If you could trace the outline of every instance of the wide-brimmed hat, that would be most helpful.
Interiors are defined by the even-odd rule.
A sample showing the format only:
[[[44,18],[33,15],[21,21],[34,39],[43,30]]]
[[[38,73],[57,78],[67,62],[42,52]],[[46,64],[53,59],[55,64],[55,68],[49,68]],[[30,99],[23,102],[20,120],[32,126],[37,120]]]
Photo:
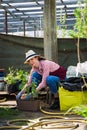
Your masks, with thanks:
[[[36,54],[33,50],[29,50],[29,51],[25,53],[26,59],[24,63],[26,63],[24,64],[28,63],[28,61],[32,58],[36,56],[40,56]]]

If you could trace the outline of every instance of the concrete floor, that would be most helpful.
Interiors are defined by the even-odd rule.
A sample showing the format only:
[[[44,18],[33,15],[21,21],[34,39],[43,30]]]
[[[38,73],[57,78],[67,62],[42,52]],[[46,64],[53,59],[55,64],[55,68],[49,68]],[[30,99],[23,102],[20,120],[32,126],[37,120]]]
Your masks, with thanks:
[[[69,115],[65,116],[58,110],[54,110],[50,111],[47,109],[42,109],[36,112],[32,111],[34,112],[30,111],[22,111],[22,113],[16,118],[22,119],[26,119],[31,120],[35,122],[39,122],[40,120],[38,119],[44,119],[45,117],[45,121],[49,122],[54,121],[56,121],[54,122],[61,120],[53,117],[58,117],[56,116],[61,117],[59,116],[63,117],[63,119],[61,119],[62,125],[62,126],[66,126],[66,123],[62,122],[62,120],[64,119],[73,120],[73,121],[72,123],[70,122],[69,121],[68,125],[72,125],[73,122],[73,124],[77,125],[78,123],[79,127],[75,128],[62,128],[61,130],[75,130],[73,129],[78,130],[87,130],[87,128],[86,123],[81,123],[81,120],[85,120],[83,118],[76,115]],[[17,103],[15,99],[14,100],[10,101],[12,100],[7,100],[4,102],[0,102],[0,107],[8,106],[9,108],[13,108],[17,109]],[[43,129],[48,130],[51,130],[53,126],[53,128],[55,130],[59,130],[61,129],[56,128],[58,129],[54,128],[54,127],[58,127],[59,124],[55,123],[57,124],[52,124],[54,125],[50,124],[46,126],[45,124],[44,128],[40,127],[42,126],[35,127],[35,130],[45,130]],[[3,126],[6,124],[7,120],[8,119],[3,119],[3,120],[4,121],[0,120],[0,123],[1,121],[0,126],[4,125]],[[44,102],[40,105],[44,106],[48,105]],[[78,122],[75,121],[80,119],[80,122],[76,121]],[[51,128],[51,129],[49,128],[50,126]],[[48,118],[49,117],[51,118]]]

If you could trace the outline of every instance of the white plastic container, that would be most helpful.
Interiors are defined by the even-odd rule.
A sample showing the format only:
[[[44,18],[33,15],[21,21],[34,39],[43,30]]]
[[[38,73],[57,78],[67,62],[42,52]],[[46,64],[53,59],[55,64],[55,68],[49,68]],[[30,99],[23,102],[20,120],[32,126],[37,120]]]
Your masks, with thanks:
[[[4,81],[2,82],[0,82],[0,91],[3,91],[4,89]]]
[[[4,77],[0,77],[0,81],[4,81]]]
[[[3,91],[4,89],[4,69],[0,69],[0,91]]]

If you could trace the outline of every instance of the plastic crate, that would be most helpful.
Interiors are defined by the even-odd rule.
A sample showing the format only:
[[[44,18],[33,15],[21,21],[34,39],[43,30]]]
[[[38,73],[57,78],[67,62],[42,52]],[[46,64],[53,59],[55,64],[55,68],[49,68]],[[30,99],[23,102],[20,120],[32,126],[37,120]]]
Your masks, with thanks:
[[[65,111],[71,108],[72,107],[78,106],[83,104],[87,103],[87,91],[70,91],[66,90],[62,87],[59,87],[59,92],[58,90],[59,95],[60,105],[60,110]]]
[[[28,111],[39,111],[40,109],[40,100],[17,100],[17,106],[19,110]]]

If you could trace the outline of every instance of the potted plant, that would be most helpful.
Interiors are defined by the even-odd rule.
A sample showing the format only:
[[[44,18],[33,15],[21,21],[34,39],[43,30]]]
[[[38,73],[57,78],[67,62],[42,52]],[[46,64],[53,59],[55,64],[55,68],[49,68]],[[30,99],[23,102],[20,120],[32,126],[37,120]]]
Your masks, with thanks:
[[[13,67],[9,67],[9,72],[5,77],[6,86],[6,90],[7,90],[9,94],[14,93],[16,94],[22,90],[27,81],[27,78],[26,78],[28,75],[28,73],[20,69],[21,70],[15,69],[14,71]],[[22,96],[21,100],[17,100],[17,103],[18,109],[23,110],[28,110],[35,111],[39,110],[40,102],[38,98],[38,95],[36,91],[36,86],[34,82],[32,82],[30,86],[31,87],[28,87],[27,86],[25,95],[22,95],[25,96],[31,94],[33,96],[28,100],[23,100],[23,98]],[[29,92],[29,88],[32,90],[30,91]]]
[[[4,79],[6,86],[5,84],[5,89],[9,94],[14,93],[18,93],[20,90],[24,85],[27,81],[26,75],[27,77],[28,73],[21,69],[20,70],[18,69],[13,69],[13,67],[9,67],[8,71],[9,69],[9,74],[8,72]]]
[[[20,110],[37,111],[40,109],[40,101],[38,97],[38,93],[36,92],[36,84],[33,82],[31,84],[29,88],[27,87],[25,91],[25,94],[22,95],[20,100],[17,100],[17,105],[19,110],[20,109]],[[26,99],[25,96],[28,96],[29,95],[30,96],[31,95],[31,97],[29,99]],[[30,88],[30,89],[29,89]],[[30,91],[29,90],[30,90]]]

